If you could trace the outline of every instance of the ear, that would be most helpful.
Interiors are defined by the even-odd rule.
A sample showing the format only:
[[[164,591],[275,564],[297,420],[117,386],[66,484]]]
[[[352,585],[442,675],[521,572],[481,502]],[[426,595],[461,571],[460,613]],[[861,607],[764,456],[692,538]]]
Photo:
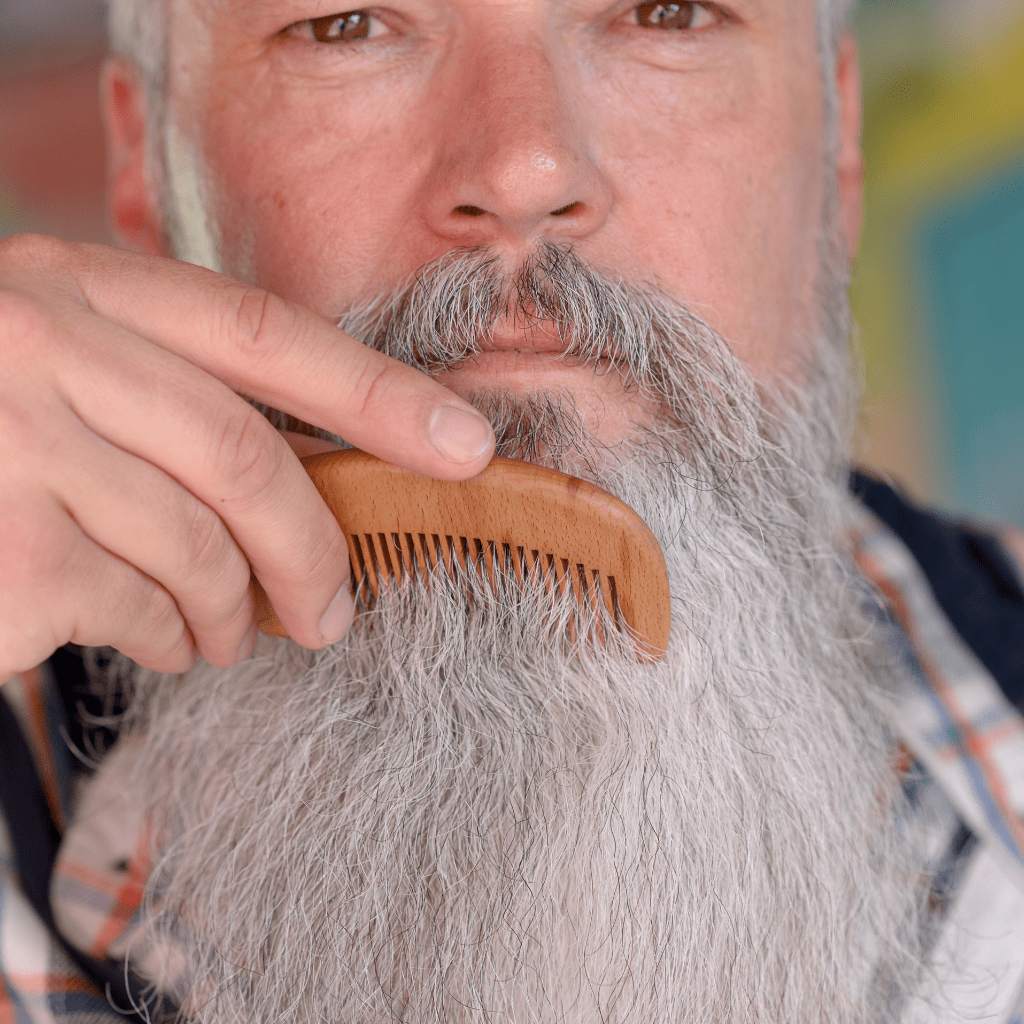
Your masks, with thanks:
[[[848,32],[841,37],[836,61],[837,131],[837,175],[841,215],[851,263],[857,251],[863,216],[863,184],[864,170],[861,146],[862,108],[861,84],[856,41],[852,33]]]
[[[101,73],[101,103],[106,135],[108,215],[114,235],[121,244],[135,251],[152,254],[167,254],[167,249],[156,190],[147,173],[147,132],[146,95],[140,74],[132,63],[116,55],[107,58]]]

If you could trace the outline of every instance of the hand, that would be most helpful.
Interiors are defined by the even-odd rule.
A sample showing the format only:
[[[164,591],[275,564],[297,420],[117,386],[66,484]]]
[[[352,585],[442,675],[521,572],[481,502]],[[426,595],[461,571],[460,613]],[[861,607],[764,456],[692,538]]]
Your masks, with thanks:
[[[428,377],[357,342],[311,311],[214,273],[176,261],[33,236],[0,240],[0,655],[0,680],[39,663],[64,643],[114,646],[141,664],[162,671],[183,671],[200,655],[214,665],[229,666],[249,653],[257,638],[250,578],[255,573],[290,637],[312,649],[338,639],[352,619],[347,550],[343,535],[287,443],[236,391],[335,432],[358,447],[418,473],[445,479],[469,478],[484,468],[494,450],[491,428],[470,406]]]

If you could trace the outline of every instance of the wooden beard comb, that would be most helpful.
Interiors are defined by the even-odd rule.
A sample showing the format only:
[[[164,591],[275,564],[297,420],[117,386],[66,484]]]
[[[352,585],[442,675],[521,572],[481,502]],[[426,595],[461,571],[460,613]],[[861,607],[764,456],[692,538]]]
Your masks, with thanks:
[[[602,599],[611,622],[632,637],[638,658],[646,663],[661,660],[667,648],[670,620],[670,598],[666,566],[660,546],[647,525],[629,506],[596,486],[560,472],[497,456],[477,477],[462,482],[441,481],[414,474],[355,449],[308,456],[301,461],[347,537],[356,603],[373,604],[384,587],[398,585],[416,575],[428,581],[431,573],[445,571],[452,577],[474,570],[494,583],[496,570],[524,585],[535,579],[550,592],[561,594],[570,586],[581,611]],[[257,608],[261,631],[276,636],[286,635],[257,583]]]

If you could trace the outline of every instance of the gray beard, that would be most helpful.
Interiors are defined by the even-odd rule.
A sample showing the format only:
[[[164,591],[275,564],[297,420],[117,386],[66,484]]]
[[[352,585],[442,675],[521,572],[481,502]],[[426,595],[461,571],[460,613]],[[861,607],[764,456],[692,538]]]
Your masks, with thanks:
[[[582,425],[569,395],[479,395],[505,451],[587,476],[637,509],[663,545],[671,582],[673,622],[669,652],[660,665],[638,664],[626,644],[568,645],[564,627],[573,609],[536,589],[513,598],[473,582],[416,582],[388,591],[334,647],[312,654],[287,641],[263,639],[252,659],[228,671],[201,665],[179,678],[132,670],[134,701],[127,728],[139,751],[133,782],[160,839],[134,956],[196,1021],[223,1024],[442,1022],[446,1024],[679,1024],[683,1022],[863,1022],[893,1019],[918,969],[921,857],[891,765],[889,666],[864,592],[835,546],[848,512],[844,475],[848,373],[837,341],[821,342],[796,383],[758,384],[697,318],[658,296],[604,281],[604,313],[564,302],[537,311],[565,328],[568,346],[622,369],[665,410],[656,427],[605,448]],[[428,369],[464,359],[480,328],[464,301],[451,319],[423,297],[460,295],[452,276],[469,266],[455,259],[389,299],[348,315],[366,340]],[[484,324],[507,292],[496,286],[480,309]],[[554,293],[566,297],[575,286],[556,275]],[[480,281],[460,294],[487,297]]]

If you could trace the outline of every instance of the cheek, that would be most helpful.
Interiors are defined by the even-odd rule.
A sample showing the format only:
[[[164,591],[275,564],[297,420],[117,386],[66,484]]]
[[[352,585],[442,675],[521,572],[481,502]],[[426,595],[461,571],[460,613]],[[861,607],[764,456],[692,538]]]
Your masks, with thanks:
[[[360,293],[382,268],[383,255],[398,246],[426,160],[426,146],[416,141],[419,129],[412,105],[395,96],[384,112],[367,97],[297,90],[294,94],[279,90],[272,101],[254,103],[252,97],[235,97],[221,106],[232,113],[224,118],[206,115],[203,150],[211,180],[216,183],[213,202],[226,273],[260,285],[330,315],[342,306],[348,297]]]
[[[818,235],[822,202],[823,139],[821,127],[806,115],[816,101],[799,81],[766,72],[693,84],[691,96],[665,95],[638,116],[637,106],[620,107],[604,158],[615,183],[625,248],[641,269],[654,269],[660,286],[688,303],[731,343],[739,356],[752,367],[769,369],[803,347],[813,327]]]

